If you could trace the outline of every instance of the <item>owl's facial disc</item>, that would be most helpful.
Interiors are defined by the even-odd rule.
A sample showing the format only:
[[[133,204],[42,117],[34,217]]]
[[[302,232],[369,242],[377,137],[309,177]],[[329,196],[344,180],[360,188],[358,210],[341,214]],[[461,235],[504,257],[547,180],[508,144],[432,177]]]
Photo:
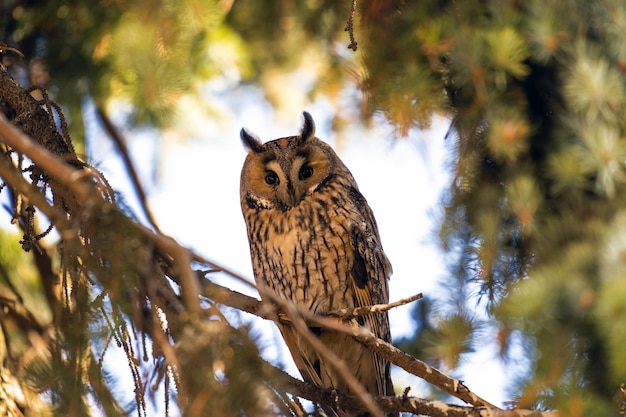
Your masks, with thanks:
[[[273,201],[275,208],[285,211],[295,207],[307,196],[311,194],[328,175],[331,164],[327,154],[314,147],[306,146],[288,150],[283,154],[273,155],[266,155],[259,170],[252,177],[263,180],[257,182],[258,197],[262,197],[266,201]]]
[[[281,160],[273,159],[266,162],[264,166],[264,186],[270,194],[272,194],[278,208],[282,210],[288,210],[298,205],[309,190],[310,186],[307,181],[313,176],[314,168],[310,166],[304,157],[299,156],[294,159],[285,159]]]
[[[310,115],[304,114],[305,122],[300,136],[286,137],[263,143],[255,136],[243,128],[240,133],[242,141],[249,152],[242,171],[241,184],[242,203],[246,202],[249,207],[258,209],[287,211],[298,206],[305,199],[316,191],[333,173],[340,161],[331,148],[314,136],[315,127]]]

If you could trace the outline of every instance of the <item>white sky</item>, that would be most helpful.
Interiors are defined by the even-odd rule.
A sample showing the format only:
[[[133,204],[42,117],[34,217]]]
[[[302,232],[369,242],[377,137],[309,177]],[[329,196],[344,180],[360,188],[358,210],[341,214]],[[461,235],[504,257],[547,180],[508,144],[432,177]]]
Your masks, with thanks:
[[[239,130],[244,126],[255,133],[264,141],[297,134],[301,126],[301,110],[294,110],[293,117],[283,122],[274,116],[269,106],[260,100],[249,100],[235,110],[221,102],[220,117],[212,118],[196,111],[192,102],[185,123],[155,142],[154,132],[126,132],[133,157],[139,168],[157,222],[164,232],[202,255],[252,279],[252,272],[245,226],[239,204],[239,174],[246,154],[239,140]],[[444,170],[449,142],[443,141],[450,122],[443,118],[435,118],[429,131],[413,131],[409,138],[394,140],[391,128],[379,119],[376,127],[366,130],[362,127],[347,128],[339,139],[330,127],[329,107],[318,103],[305,109],[310,112],[316,121],[318,137],[335,147],[340,140],[339,155],[351,171],[373,210],[378,223],[384,248],[393,266],[394,272],[390,282],[390,297],[392,301],[421,292],[430,295],[436,294],[440,280],[446,272],[433,233],[441,192],[448,182],[448,176]],[[458,376],[476,394],[497,405],[504,401],[504,371],[497,361],[497,352],[492,340],[485,340],[484,347],[477,353],[465,356],[466,364]],[[132,207],[137,207],[134,195],[120,161],[107,137],[96,131],[90,138],[90,161],[103,171],[115,190],[122,192]],[[392,337],[411,336],[414,326],[410,314],[413,304],[392,310],[390,314]],[[258,323],[254,328],[263,333],[266,357],[274,358],[289,354],[272,348],[280,339],[279,333],[270,323]],[[412,395],[420,395],[420,386],[403,371],[394,372],[396,389],[412,384]],[[256,293],[232,280],[224,279],[219,283],[252,295]],[[290,373],[299,376],[288,358]]]

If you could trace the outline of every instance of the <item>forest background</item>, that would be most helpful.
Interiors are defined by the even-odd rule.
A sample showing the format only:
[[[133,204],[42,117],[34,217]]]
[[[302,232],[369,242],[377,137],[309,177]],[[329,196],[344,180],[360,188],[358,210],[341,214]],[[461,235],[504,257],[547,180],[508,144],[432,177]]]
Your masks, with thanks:
[[[225,264],[248,265],[248,259],[223,260],[199,246],[208,240],[222,247],[243,231],[243,220],[226,232],[199,232],[204,218],[222,219],[220,209],[236,191],[239,164],[215,172],[208,168],[236,152],[236,131],[244,124],[267,140],[296,133],[302,109],[319,115],[320,135],[342,152],[356,176],[375,178],[363,193],[382,186],[403,231],[414,243],[425,235],[439,246],[427,256],[441,261],[441,269],[432,271],[422,262],[395,271],[426,297],[391,311],[393,331],[395,310],[411,308],[414,327],[397,332],[397,348],[456,377],[475,351],[491,345],[508,373],[495,381],[506,408],[556,410],[564,416],[615,415],[625,412],[626,345],[626,218],[625,205],[626,5],[621,1],[338,1],[140,1],[31,2],[7,1],[0,7],[1,92],[2,192],[6,220],[0,241],[2,325],[0,396],[7,415],[150,414],[155,409],[175,415],[231,415],[306,414],[312,410],[297,398],[319,403],[336,399],[281,373],[266,346],[255,323],[240,310],[261,316],[269,314],[232,289],[256,296],[242,281],[247,265],[231,271]],[[438,409],[432,400],[461,397],[466,388],[443,378],[432,382],[449,395],[421,387],[393,401],[339,398],[356,408],[371,407],[432,415],[473,415],[475,407]],[[186,219],[197,231],[191,252],[160,232],[163,218]],[[417,200],[431,202],[433,234],[424,233],[424,214],[410,210]],[[159,195],[159,188],[169,181],[192,185],[173,197]],[[134,395],[129,399],[120,387],[119,363],[125,363]],[[193,150],[168,169],[163,162],[182,145]],[[177,202],[174,216],[158,212],[169,200]],[[400,353],[371,341],[371,349],[382,349],[400,362]],[[406,246],[401,239],[383,236],[385,247]],[[217,193],[205,193],[213,183],[231,184]],[[402,159],[417,146],[421,159]],[[111,166],[110,146],[123,162]],[[409,295],[403,285],[392,300]],[[175,236],[178,225],[162,228]],[[492,406],[480,398],[473,406]],[[210,150],[197,144],[213,140]]]

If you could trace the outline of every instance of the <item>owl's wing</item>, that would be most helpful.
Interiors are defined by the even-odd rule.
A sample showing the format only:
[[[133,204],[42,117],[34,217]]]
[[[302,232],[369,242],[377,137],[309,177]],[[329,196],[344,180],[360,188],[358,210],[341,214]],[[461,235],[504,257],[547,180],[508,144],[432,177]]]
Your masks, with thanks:
[[[365,306],[376,304],[388,303],[389,298],[388,279],[392,272],[392,267],[383,250],[376,221],[370,208],[365,199],[358,190],[353,188],[350,192],[354,205],[353,210],[353,221],[350,228],[350,241],[354,255],[354,259],[351,273],[355,289],[360,306]],[[380,337],[386,340],[383,333],[374,332]]]
[[[350,229],[350,239],[354,257],[353,265],[351,273],[355,299],[355,307],[367,306],[388,303],[389,299],[388,279],[392,272],[392,267],[385,254],[381,245],[377,225],[370,207],[358,190],[354,189],[351,193],[358,215]],[[391,342],[390,327],[387,313],[375,313],[361,317],[360,324],[366,326],[377,336],[387,342]],[[376,366],[378,378],[379,395],[393,395],[393,388],[391,382],[388,362],[375,354]]]

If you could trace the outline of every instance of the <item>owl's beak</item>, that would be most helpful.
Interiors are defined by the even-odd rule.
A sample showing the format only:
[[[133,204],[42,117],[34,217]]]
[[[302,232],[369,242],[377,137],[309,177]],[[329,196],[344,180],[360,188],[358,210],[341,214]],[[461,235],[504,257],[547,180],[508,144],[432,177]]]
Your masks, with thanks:
[[[286,190],[281,197],[282,203],[289,209],[295,207],[301,201],[301,197],[290,181],[287,185]]]

